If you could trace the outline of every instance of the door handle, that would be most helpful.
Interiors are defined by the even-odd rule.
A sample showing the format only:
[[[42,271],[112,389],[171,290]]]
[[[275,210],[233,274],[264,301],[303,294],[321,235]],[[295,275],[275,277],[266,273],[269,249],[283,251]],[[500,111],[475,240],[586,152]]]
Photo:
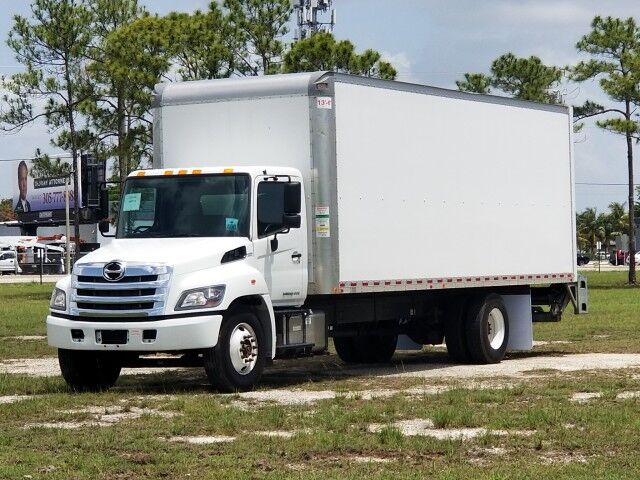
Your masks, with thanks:
[[[298,252],[294,252],[291,256],[293,262],[295,263],[299,263],[301,260],[302,254]]]

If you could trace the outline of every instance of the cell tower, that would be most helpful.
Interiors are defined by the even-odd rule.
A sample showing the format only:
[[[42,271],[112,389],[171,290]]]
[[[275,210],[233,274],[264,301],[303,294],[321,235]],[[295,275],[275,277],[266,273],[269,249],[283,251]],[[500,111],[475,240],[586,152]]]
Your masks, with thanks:
[[[332,6],[334,0],[291,0],[292,6],[296,14],[298,26],[294,33],[295,40],[299,40],[307,38],[317,32],[325,32],[332,33],[336,22],[336,11]],[[328,21],[322,21],[321,17],[328,14]]]

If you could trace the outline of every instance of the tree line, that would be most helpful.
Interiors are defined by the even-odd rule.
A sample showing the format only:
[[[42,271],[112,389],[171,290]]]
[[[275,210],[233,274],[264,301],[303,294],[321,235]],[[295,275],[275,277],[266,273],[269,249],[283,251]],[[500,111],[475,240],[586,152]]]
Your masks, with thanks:
[[[24,71],[2,79],[2,85],[6,91],[0,115],[0,129],[14,133],[34,121],[43,120],[52,134],[51,145],[70,152],[75,162],[80,151],[95,152],[99,157],[116,159],[115,174],[121,179],[152,156],[152,121],[150,109],[154,86],[159,82],[210,79],[320,70],[324,69],[395,80],[397,70],[376,51],[369,49],[359,53],[351,41],[339,41],[326,32],[288,45],[285,39],[292,12],[289,0],[236,0],[212,1],[206,11],[196,11],[192,14],[173,12],[163,16],[152,15],[135,0],[33,0],[30,17],[15,16],[7,42]],[[42,169],[53,163],[49,157],[37,154]]]
[[[625,233],[628,220],[628,214],[625,203],[613,202],[608,205],[608,212],[598,213],[596,208],[587,208],[581,212],[576,214],[576,226],[577,242],[579,250],[592,254],[596,252],[597,248],[597,242],[601,242],[603,247],[602,251],[608,251],[610,243],[617,237]]]
[[[40,119],[50,128],[52,145],[70,152],[75,164],[80,151],[90,151],[105,159],[115,159],[114,177],[121,179],[150,158],[152,151],[152,121],[150,109],[154,85],[160,82],[222,78],[306,71],[329,70],[394,80],[398,72],[376,50],[367,49],[359,54],[350,40],[339,41],[328,33],[317,33],[306,39],[291,43],[285,40],[292,11],[289,0],[234,0],[212,1],[206,10],[189,14],[174,12],[161,16],[151,14],[135,0],[32,0],[30,17],[15,16],[7,42],[24,71],[1,79],[5,91],[0,112],[0,130],[14,132]],[[590,101],[574,106],[575,129],[580,130],[584,119],[596,117],[598,127],[620,135],[626,143],[629,187],[627,209],[635,212],[633,176],[633,145],[640,137],[640,127],[636,110],[640,103],[640,30],[633,18],[622,19],[598,16],[593,19],[591,30],[576,42],[576,49],[590,58],[571,66],[545,65],[539,57],[520,58],[510,52],[500,56],[491,65],[488,73],[468,73],[456,83],[460,90],[482,94],[497,93],[525,100],[549,103],[563,103],[563,98],[559,90],[564,79],[582,83],[596,78],[611,104],[603,105]],[[635,249],[633,215],[627,215],[626,231],[630,239],[629,250],[633,256]],[[52,160],[45,155],[35,154],[40,169],[56,168]],[[635,266],[631,263],[628,282],[636,282]]]
[[[574,129],[579,132],[586,118],[597,117],[596,125],[605,130],[619,135],[626,143],[628,191],[627,211],[636,214],[619,217],[621,204],[613,202],[610,206],[610,213],[597,215],[596,209],[588,209],[578,215],[578,223],[585,233],[577,239],[593,251],[596,239],[606,240],[615,232],[629,234],[629,253],[632,257],[636,252],[634,216],[639,215],[634,200],[634,178],[633,145],[640,140],[640,124],[637,110],[640,105],[640,30],[634,18],[624,19],[596,16],[591,23],[591,30],[579,39],[575,46],[578,52],[585,54],[590,58],[575,65],[558,67],[544,64],[538,56],[520,58],[511,53],[507,53],[497,58],[490,66],[490,73],[467,73],[455,83],[461,91],[486,94],[496,92],[521,99],[547,103],[563,103],[560,84],[565,80],[581,83],[597,79],[598,84],[611,102],[607,105],[602,105],[590,100],[574,107]],[[636,283],[636,271],[634,262],[630,262],[628,283]],[[621,217],[625,223],[625,229],[618,223]],[[616,216],[613,224],[608,220],[611,215]]]

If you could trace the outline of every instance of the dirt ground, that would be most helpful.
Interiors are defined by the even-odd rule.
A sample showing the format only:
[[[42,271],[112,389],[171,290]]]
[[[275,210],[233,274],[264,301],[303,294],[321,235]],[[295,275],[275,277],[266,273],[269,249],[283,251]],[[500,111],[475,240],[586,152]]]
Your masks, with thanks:
[[[445,352],[401,354],[395,356],[392,364],[376,366],[345,365],[334,355],[322,355],[317,357],[275,361],[265,372],[262,383],[267,385],[290,384],[321,379],[371,376],[378,377],[405,377],[461,379],[503,377],[504,378],[522,378],[554,370],[562,372],[593,370],[611,370],[635,367],[640,367],[640,354],[608,353],[564,354],[534,352],[524,354],[516,354],[498,364],[488,365],[458,365],[450,363]],[[29,375],[41,377],[56,376],[60,375],[57,358],[33,358],[0,360],[0,373]],[[172,368],[142,368],[140,369],[124,369],[122,375],[138,375],[149,374],[178,369]]]

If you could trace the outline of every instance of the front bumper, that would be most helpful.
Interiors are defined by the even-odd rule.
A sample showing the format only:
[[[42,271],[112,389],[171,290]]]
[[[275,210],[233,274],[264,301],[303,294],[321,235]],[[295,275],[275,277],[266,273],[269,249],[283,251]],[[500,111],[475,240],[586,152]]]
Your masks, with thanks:
[[[175,351],[208,348],[216,346],[222,321],[222,315],[204,315],[175,318],[166,318],[155,321],[125,321],[117,322],[113,321],[105,322],[85,321],[77,319],[72,320],[51,315],[46,316],[48,345],[59,348],[76,350],[137,351],[153,352],[168,351]],[[100,343],[101,331],[126,331],[127,343],[111,344]],[[144,331],[155,331],[155,339],[151,340],[144,336],[151,337]],[[82,331],[83,338],[79,339],[78,330]],[[72,334],[73,329],[76,339]]]

